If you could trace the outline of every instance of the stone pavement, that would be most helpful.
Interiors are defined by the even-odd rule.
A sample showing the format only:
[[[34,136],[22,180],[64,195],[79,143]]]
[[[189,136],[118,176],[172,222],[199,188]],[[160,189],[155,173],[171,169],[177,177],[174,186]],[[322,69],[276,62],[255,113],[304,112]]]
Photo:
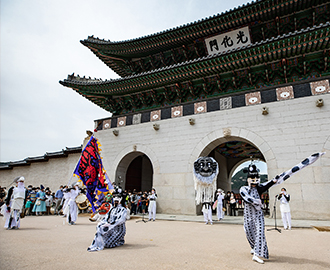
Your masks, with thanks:
[[[58,216],[29,216],[23,219],[19,230],[5,230],[1,221],[0,236],[0,268],[5,270],[30,269],[68,269],[72,270],[97,269],[152,269],[213,269],[236,269],[257,270],[292,269],[307,270],[330,269],[330,232],[320,232],[314,229],[298,228],[294,227],[291,231],[283,231],[279,233],[275,231],[265,231],[271,258],[263,265],[253,262],[249,247],[242,226],[242,217],[227,217],[221,222],[216,222],[212,225],[204,225],[202,216],[185,216],[156,214],[158,219],[154,222],[140,223],[141,217],[136,216],[126,222],[127,232],[124,245],[120,247],[91,253],[86,250],[93,240],[96,224],[89,221],[89,215],[79,215],[77,225],[70,226],[65,223],[65,219]],[[307,227],[314,224],[321,225],[319,222],[305,221],[301,223],[294,221],[297,227]]]

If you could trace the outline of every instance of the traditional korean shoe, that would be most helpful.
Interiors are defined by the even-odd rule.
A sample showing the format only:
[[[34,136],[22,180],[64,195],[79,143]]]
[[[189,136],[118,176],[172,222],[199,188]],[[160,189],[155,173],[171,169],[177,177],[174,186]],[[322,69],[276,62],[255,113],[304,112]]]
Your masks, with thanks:
[[[258,257],[258,256],[254,254],[253,258],[252,259],[252,260],[257,262],[261,264],[265,263],[264,262],[263,260]]]

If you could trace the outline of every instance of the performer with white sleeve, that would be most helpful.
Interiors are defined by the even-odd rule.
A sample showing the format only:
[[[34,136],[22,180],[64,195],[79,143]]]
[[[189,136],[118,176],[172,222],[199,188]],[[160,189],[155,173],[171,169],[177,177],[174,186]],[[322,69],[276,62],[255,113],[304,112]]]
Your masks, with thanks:
[[[74,225],[77,220],[78,214],[78,207],[76,201],[75,201],[80,192],[78,183],[75,183],[72,187],[68,193],[68,206],[69,210],[67,216],[67,221],[69,225]]]
[[[16,186],[11,187],[8,191],[8,193],[5,202],[1,208],[1,212],[3,215],[5,219],[5,226],[3,226],[7,229],[19,229],[20,227],[20,215],[22,212],[25,205],[28,194],[28,190],[24,187],[24,184],[25,178],[22,176],[15,178],[14,182],[15,182]]]
[[[248,186],[241,186],[240,193],[244,201],[244,228],[246,236],[251,248],[251,254],[253,254],[252,260],[260,263],[264,263],[261,257],[268,259],[269,257],[267,243],[265,237],[265,230],[264,217],[262,207],[262,203],[260,198],[262,193],[266,191],[271,187],[282,183],[292,175],[314,162],[325,153],[316,153],[305,159],[300,163],[289,170],[277,176],[265,183],[260,183],[259,171],[254,164],[249,165],[248,169],[243,171],[247,173],[247,178]]]

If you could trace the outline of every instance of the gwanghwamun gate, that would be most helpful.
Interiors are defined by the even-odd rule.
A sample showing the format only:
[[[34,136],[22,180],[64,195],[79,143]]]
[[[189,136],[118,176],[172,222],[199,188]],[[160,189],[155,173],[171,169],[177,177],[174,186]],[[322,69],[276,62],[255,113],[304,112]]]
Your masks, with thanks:
[[[316,162],[285,182],[285,187],[291,195],[291,214],[294,219],[317,219],[330,220],[330,48],[330,1],[318,0],[265,0],[255,1],[226,12],[147,36],[124,41],[114,42],[92,36],[80,41],[105,64],[119,75],[119,79],[93,79],[73,74],[60,82],[111,113],[113,117],[95,120],[96,137],[102,145],[103,163],[111,180],[128,189],[147,190],[154,186],[159,194],[157,211],[161,213],[196,215],[193,163],[199,156],[211,156],[217,160],[220,170],[217,181],[217,186],[227,191],[231,189],[231,177],[236,168],[241,164],[252,159],[264,161],[267,165],[269,179],[289,169],[311,154],[322,151],[328,153]],[[0,185],[7,186],[17,175],[23,175],[34,185],[42,184],[55,189],[69,179],[80,156],[81,146],[13,162],[1,162]],[[282,186],[276,186],[269,190],[270,206]]]

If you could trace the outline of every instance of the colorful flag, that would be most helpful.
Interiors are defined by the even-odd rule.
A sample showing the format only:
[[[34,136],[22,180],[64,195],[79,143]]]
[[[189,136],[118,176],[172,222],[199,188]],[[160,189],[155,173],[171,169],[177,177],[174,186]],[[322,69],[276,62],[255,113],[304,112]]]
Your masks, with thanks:
[[[82,152],[80,159],[75,169],[73,174],[79,178],[83,182],[86,187],[87,191],[86,195],[91,204],[93,212],[98,208],[97,201],[97,197],[102,193],[108,193],[113,187],[109,179],[103,166],[102,161],[100,156],[99,143],[92,135],[89,141]]]

